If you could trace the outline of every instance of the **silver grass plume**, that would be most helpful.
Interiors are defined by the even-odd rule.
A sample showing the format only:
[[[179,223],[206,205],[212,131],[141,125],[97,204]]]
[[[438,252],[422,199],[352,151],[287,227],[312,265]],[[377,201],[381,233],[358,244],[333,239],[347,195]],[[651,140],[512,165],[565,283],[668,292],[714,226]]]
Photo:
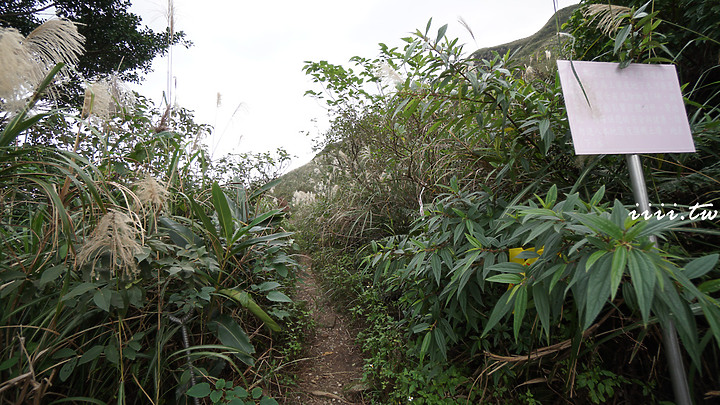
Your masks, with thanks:
[[[143,231],[137,218],[133,219],[130,215],[136,216],[132,213],[128,214],[111,208],[100,220],[79,252],[76,259],[76,264],[78,268],[92,259],[92,269],[91,276],[96,276],[95,267],[102,254],[108,253],[110,258],[110,269],[111,275],[117,275],[119,269],[131,279],[138,271],[134,256],[142,248],[136,239]]]
[[[380,79],[384,82],[388,82],[396,85],[404,82],[403,78],[399,75],[389,63],[385,62],[377,65],[373,73],[376,78]]]
[[[21,96],[19,95],[29,93],[34,86],[30,83],[36,83],[36,67],[27,54],[27,50],[21,45],[24,38],[16,29],[4,29],[0,28],[0,99],[4,100],[6,104],[15,104]]]
[[[140,202],[143,209],[148,209],[151,211],[158,211],[164,208],[165,204],[169,195],[169,192],[165,186],[160,183],[151,175],[147,174],[144,178],[136,183],[136,189],[135,194]]]
[[[68,20],[60,19],[53,19],[45,22],[32,31],[28,36],[24,38],[15,28],[0,28],[0,97],[8,107],[15,108],[29,95],[55,65],[62,62],[66,65],[60,72],[57,78],[61,81],[68,78],[71,67],[77,64],[79,57],[83,52],[84,37],[78,33],[76,25]]]
[[[107,121],[113,116],[119,113],[124,109],[129,107],[134,103],[135,99],[134,95],[116,75],[111,75],[95,82],[87,84],[85,94],[82,110],[82,117],[95,117],[102,121]]]
[[[629,12],[631,9],[627,7],[608,4],[594,4],[588,6],[583,10],[583,14],[586,18],[590,18],[590,23],[599,20],[596,24],[599,29],[604,33],[609,36],[613,34],[620,26],[623,20],[620,17]]]

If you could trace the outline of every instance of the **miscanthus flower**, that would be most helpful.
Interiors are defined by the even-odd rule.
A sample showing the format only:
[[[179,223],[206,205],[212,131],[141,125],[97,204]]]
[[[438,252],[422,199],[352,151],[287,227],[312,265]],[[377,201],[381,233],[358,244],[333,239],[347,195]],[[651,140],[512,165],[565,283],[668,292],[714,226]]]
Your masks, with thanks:
[[[142,205],[142,209],[148,209],[151,211],[157,211],[163,208],[168,197],[169,192],[165,186],[160,183],[152,176],[148,174],[141,180],[136,183],[136,189],[135,194]]]
[[[24,38],[15,28],[0,28],[0,106],[5,110],[16,110],[24,105],[25,99],[31,95],[36,87],[55,65],[62,62],[66,65],[55,78],[61,82],[69,77],[70,67],[76,65],[83,50],[84,37],[78,33],[76,25],[68,20],[60,19],[52,19],[43,23]]]
[[[134,256],[142,248],[137,238],[142,235],[142,229],[139,220],[131,213],[129,215],[121,211],[110,209],[100,220],[78,253],[75,266],[79,267],[89,262],[92,264],[91,276],[97,276],[95,269],[98,262],[103,256],[109,256],[109,270],[111,276],[116,276],[120,270],[124,276],[133,277],[138,271]]]
[[[587,6],[583,11],[583,15],[587,18],[590,18],[590,22],[598,21],[596,23],[597,27],[607,35],[612,35],[620,26],[623,20],[622,16],[630,11],[631,9],[627,7],[608,4],[595,4]]]
[[[82,110],[82,117],[96,118],[102,121],[106,121],[134,103],[135,99],[134,95],[117,76],[111,75],[86,85],[85,95]]]
[[[391,65],[386,62],[383,62],[376,67],[373,73],[376,77],[380,79],[384,82],[395,85],[402,83],[404,80],[400,75]]]

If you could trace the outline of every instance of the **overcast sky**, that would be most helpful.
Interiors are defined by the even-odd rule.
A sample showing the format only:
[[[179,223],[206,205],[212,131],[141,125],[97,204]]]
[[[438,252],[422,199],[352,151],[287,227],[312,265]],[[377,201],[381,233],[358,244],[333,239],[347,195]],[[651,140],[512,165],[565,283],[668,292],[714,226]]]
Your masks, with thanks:
[[[182,30],[195,45],[188,49],[180,46],[173,47],[173,74],[176,84],[173,96],[177,104],[195,112],[196,122],[214,125],[215,131],[207,142],[215,157],[230,152],[263,152],[282,147],[295,156],[292,167],[297,167],[312,159],[311,138],[306,133],[316,136],[327,128],[327,114],[321,103],[303,95],[307,89],[319,90],[302,71],[305,61],[326,61],[347,66],[352,56],[377,57],[380,41],[390,46],[402,46],[401,38],[418,29],[424,30],[429,18],[433,19],[432,32],[448,23],[447,37],[460,39],[468,53],[483,47],[498,45],[531,35],[541,28],[554,12],[553,0],[434,0],[367,0],[350,2],[339,0],[285,0],[242,2],[211,0],[174,0],[176,30]],[[143,18],[143,23],[158,31],[165,30],[168,0],[133,0],[132,11]],[[159,104],[167,85],[167,57],[154,61],[154,70],[142,85],[133,88]],[[463,18],[475,34],[475,41],[457,20]],[[558,9],[579,2],[571,0],[555,0]],[[218,92],[222,103],[217,107]]]

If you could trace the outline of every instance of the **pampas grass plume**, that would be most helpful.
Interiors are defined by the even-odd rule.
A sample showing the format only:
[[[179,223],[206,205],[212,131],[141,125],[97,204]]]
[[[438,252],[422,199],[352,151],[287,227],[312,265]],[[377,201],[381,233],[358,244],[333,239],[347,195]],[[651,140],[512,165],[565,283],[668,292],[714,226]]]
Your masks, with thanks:
[[[135,100],[134,94],[120,81],[116,75],[111,75],[95,82],[87,84],[85,94],[82,110],[82,117],[95,117],[102,121],[107,121],[114,115],[133,104]]]
[[[111,208],[100,220],[79,252],[76,259],[76,266],[80,267],[92,260],[92,269],[91,276],[96,277],[95,266],[101,255],[109,252],[110,260],[110,269],[111,275],[117,275],[118,270],[122,270],[123,274],[130,278],[134,277],[139,271],[135,262],[134,255],[142,248],[137,239],[142,232],[139,222],[123,212]]]
[[[381,80],[389,82],[396,85],[404,81],[402,77],[394,70],[392,66],[386,62],[384,62],[375,67],[374,75]]]
[[[583,10],[583,14],[586,18],[590,18],[590,22],[592,22],[599,18],[599,20],[596,25],[602,32],[609,36],[613,34],[619,27],[622,22],[621,16],[626,13],[628,13],[631,9],[627,7],[608,4],[593,4],[588,6]]]
[[[69,77],[69,67],[76,65],[83,50],[84,37],[78,33],[76,25],[68,20],[54,19],[45,22],[32,31],[28,36],[24,38],[15,28],[0,28],[0,96],[5,102],[5,109],[17,109],[55,65],[62,62],[66,65],[60,72],[57,78],[63,80]]]
[[[138,198],[144,208],[149,209],[153,211],[162,209],[164,206],[169,194],[167,188],[161,184],[152,176],[148,174],[141,180],[136,183],[137,188],[135,194]]]
[[[26,49],[21,45],[24,38],[16,29],[0,29],[0,98],[4,99],[9,104],[16,102],[22,94],[29,92],[33,86],[31,84],[36,82],[36,66],[29,57]]]

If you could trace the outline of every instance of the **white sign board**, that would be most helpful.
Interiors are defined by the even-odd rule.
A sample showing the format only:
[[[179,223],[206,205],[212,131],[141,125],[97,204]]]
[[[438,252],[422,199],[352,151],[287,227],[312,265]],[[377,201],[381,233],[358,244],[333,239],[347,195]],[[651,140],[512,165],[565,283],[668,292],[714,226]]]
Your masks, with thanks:
[[[677,76],[675,65],[658,65],[632,64],[621,70],[618,63],[572,61],[576,76],[569,61],[558,60],[557,64],[575,150],[577,155],[604,154],[676,153],[695,151]]]

